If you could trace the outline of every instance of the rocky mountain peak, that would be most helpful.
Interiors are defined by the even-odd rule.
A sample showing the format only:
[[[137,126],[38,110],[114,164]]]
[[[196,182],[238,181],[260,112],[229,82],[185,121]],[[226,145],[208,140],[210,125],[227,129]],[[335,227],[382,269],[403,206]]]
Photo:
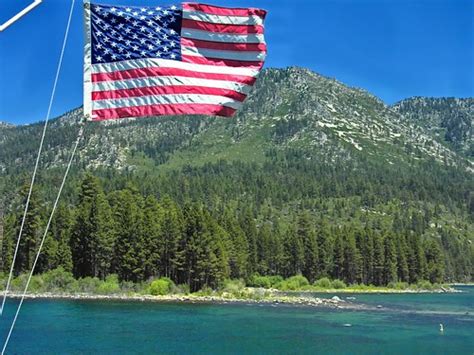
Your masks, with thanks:
[[[0,128],[13,128],[14,126],[15,125],[6,122],[0,121]]]

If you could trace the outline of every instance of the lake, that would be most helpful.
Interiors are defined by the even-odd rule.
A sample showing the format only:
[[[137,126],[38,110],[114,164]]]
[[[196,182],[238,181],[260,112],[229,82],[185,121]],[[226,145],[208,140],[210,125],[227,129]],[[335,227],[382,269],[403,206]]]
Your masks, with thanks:
[[[474,287],[459,287],[465,292],[453,294],[366,294],[354,295],[356,302],[384,306],[384,311],[348,311],[299,306],[244,304],[185,304],[100,301],[26,300],[6,353],[28,354],[35,353],[94,353],[109,354],[132,353],[174,353],[271,354],[373,354],[377,353],[396,354],[474,354]],[[15,301],[9,301],[6,306],[6,313],[0,320],[0,330],[3,340],[13,315]],[[444,324],[444,333],[439,332],[439,323]],[[341,294],[341,298],[353,296]]]

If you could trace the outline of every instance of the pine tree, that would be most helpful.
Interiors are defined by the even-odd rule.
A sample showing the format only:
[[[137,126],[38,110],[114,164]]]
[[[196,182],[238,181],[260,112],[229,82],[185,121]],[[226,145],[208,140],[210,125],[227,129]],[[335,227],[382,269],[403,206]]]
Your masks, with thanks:
[[[344,267],[345,263],[345,249],[343,236],[338,232],[336,234],[334,248],[334,263],[332,275],[333,278],[342,280],[345,275],[345,271]]]
[[[61,203],[57,209],[52,221],[49,232],[44,243],[43,250],[39,258],[37,268],[37,272],[40,273],[60,267],[67,271],[71,272],[73,267],[72,262],[72,258],[70,246],[71,231],[73,223],[73,217],[70,208]]]
[[[37,252],[42,231],[40,230],[41,224],[41,215],[39,199],[36,190],[33,189],[30,200],[28,210],[26,216],[18,251],[17,258],[14,270],[16,274],[27,270],[31,270],[33,262]],[[20,193],[23,199],[20,211],[17,215],[16,222],[16,230],[19,232],[23,216],[24,205],[25,205],[28,192],[28,186],[24,185]],[[15,245],[16,243],[16,237],[15,238]]]
[[[315,234],[310,222],[310,217],[308,212],[304,211],[299,215],[297,222],[297,228],[296,233],[299,240],[303,248],[304,258],[303,263],[302,274],[311,282],[315,281],[318,270],[318,265],[319,261],[318,256],[318,251],[316,239]]]
[[[291,227],[286,231],[284,238],[283,239],[284,256],[282,272],[284,277],[288,277],[302,273],[304,265],[304,261],[305,257],[304,248],[301,239],[298,237],[296,229]]]
[[[174,201],[169,196],[165,196],[161,202],[164,211],[163,216],[161,239],[163,242],[163,248],[161,256],[161,274],[174,280],[178,280],[178,270],[183,267],[184,259],[184,248],[186,242],[184,238],[184,223],[182,213]]]
[[[398,280],[405,282],[409,282],[409,274],[408,259],[409,255],[408,248],[406,242],[405,237],[399,234],[396,240],[397,257],[398,275]]]
[[[426,267],[428,280],[433,283],[440,283],[443,281],[444,273],[444,258],[443,253],[439,244],[435,240],[431,240],[426,242],[424,247],[426,258]]]
[[[70,242],[73,264],[73,272],[76,277],[84,277],[89,276],[105,278],[111,270],[111,262],[113,259],[113,247],[114,243],[113,224],[110,207],[103,192],[98,179],[91,174],[87,174],[82,182],[80,191],[75,223],[73,229]]]
[[[145,281],[153,276],[159,276],[162,268],[162,256],[164,252],[164,246],[165,242],[162,238],[163,232],[162,230],[163,226],[164,211],[154,196],[150,196],[145,199],[143,214],[143,274]]]
[[[284,258],[283,233],[282,234],[283,227],[279,217],[274,216],[272,223],[273,227],[271,233],[271,239],[269,247],[269,258],[268,262],[270,275],[279,275],[282,273]]]
[[[317,242],[319,258],[318,259],[318,278],[325,277],[329,277],[331,272],[331,268],[333,259],[333,251],[332,238],[330,237],[330,233],[328,224],[327,220],[323,219],[319,225],[317,229]]]
[[[116,223],[116,229],[115,234],[117,239],[115,245],[115,268],[120,280],[139,282],[145,280],[145,272],[144,229],[143,200],[136,192],[128,188],[117,193],[113,199],[114,215]]]
[[[229,233],[230,243],[229,249],[230,253],[229,258],[230,274],[232,278],[244,278],[247,276],[248,264],[248,242],[242,229],[239,224],[237,219],[230,208],[226,208],[221,219],[221,226]]]
[[[383,284],[388,284],[392,282],[397,282],[397,255],[393,239],[389,234],[384,239],[384,280]]]
[[[373,281],[375,285],[383,285],[384,283],[385,256],[384,243],[383,239],[379,234],[374,237],[374,274]]]
[[[356,237],[359,241],[358,243],[360,251],[361,257],[362,279],[361,281],[365,284],[370,284],[374,282],[374,237],[372,231],[366,228],[363,232],[361,231],[358,232]]]
[[[344,255],[343,270],[344,280],[349,283],[354,283],[360,281],[361,277],[360,256],[359,252],[357,249],[354,235],[352,231],[347,229],[343,231],[344,235],[343,237],[344,249]]]
[[[13,260],[14,247],[16,239],[18,235],[18,230],[19,226],[17,224],[17,216],[13,213],[4,216],[3,222],[3,238],[1,246],[2,248],[2,272],[8,273],[10,269],[11,264]]]
[[[409,261],[408,265],[409,271],[409,277],[410,283],[415,283],[422,280],[426,279],[426,257],[422,245],[421,238],[415,235],[411,234],[409,237]]]
[[[212,218],[208,213],[204,212],[200,206],[193,204],[188,204],[184,210],[184,216],[186,225],[185,230],[185,257],[184,262],[179,271],[179,279],[185,281],[190,285],[191,291],[196,291],[205,286],[215,287],[227,277],[229,273],[228,266],[228,254],[225,248],[225,240],[227,237],[222,229]]]
[[[257,242],[258,232],[253,214],[250,208],[246,208],[241,219],[241,227],[245,234],[247,240],[248,248],[248,274],[256,273],[258,263],[258,259]]]
[[[270,267],[269,265],[271,257],[272,235],[271,225],[266,222],[260,227],[256,243],[257,243],[257,266],[256,270],[258,274],[264,275],[269,274]]]

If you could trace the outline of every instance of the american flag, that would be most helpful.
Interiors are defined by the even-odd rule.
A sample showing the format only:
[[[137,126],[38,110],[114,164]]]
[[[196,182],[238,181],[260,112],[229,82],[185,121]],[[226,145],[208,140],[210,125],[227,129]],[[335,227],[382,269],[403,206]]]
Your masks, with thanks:
[[[242,105],[263,65],[267,50],[264,38],[264,28],[265,10],[251,8],[227,8],[194,3],[184,3],[178,6],[162,7],[144,7],[118,6],[84,3],[86,37],[84,75],[84,113],[89,120],[99,120],[164,115],[193,114],[232,116]]]

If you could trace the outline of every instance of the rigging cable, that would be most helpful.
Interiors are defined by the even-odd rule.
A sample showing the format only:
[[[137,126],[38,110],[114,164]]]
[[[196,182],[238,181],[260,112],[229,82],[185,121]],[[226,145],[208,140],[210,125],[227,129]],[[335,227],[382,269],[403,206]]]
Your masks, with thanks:
[[[6,299],[10,286],[14,267],[26,219],[31,197],[33,188],[44,143],[46,133],[56,90],[63,59],[68,36],[75,0],[72,0],[68,20],[61,51],[53,87],[51,94],[47,113],[44,125],[40,144],[37,155],[34,169],[28,193],[22,220],[16,244],[12,262],[5,290],[4,291],[2,303],[0,309],[0,317],[3,313]]]
[[[55,201],[43,235],[40,244],[28,278],[24,289],[18,306],[6,339],[2,350],[1,355],[4,354],[7,347],[17,319],[21,309],[23,303],[32,277],[41,253],[42,248],[48,234],[51,223],[59,201],[70,169],[75,156],[76,151],[79,144],[83,135],[84,126],[82,121],[78,136],[74,145],[73,151],[72,152],[59,190]]]

